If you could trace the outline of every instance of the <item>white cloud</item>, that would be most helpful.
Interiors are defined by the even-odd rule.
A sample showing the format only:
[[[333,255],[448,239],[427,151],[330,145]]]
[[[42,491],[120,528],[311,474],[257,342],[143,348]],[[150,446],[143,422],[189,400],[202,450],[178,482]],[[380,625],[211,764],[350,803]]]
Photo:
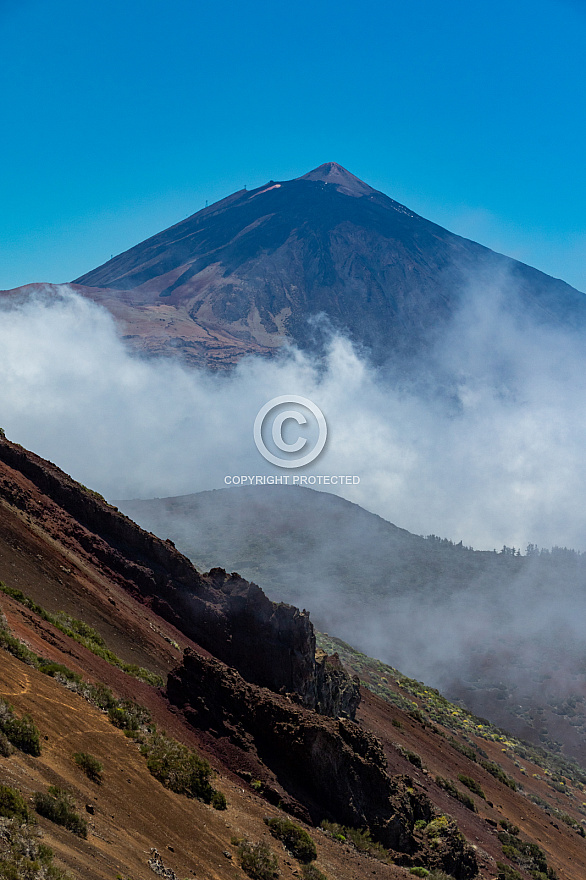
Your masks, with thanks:
[[[560,544],[586,550],[586,467],[584,461],[586,438],[584,350],[580,341],[558,331],[520,327],[509,308],[511,293],[504,281],[472,284],[467,308],[457,316],[441,345],[427,353],[415,382],[383,377],[359,358],[346,339],[334,337],[324,365],[297,351],[277,361],[249,358],[230,375],[212,375],[169,360],[144,360],[126,350],[108,313],[72,293],[40,297],[19,306],[3,307],[0,325],[0,422],[10,437],[55,462],[79,480],[111,498],[164,496],[221,487],[226,474],[266,474],[278,472],[261,458],[253,443],[252,428],[257,411],[271,397],[289,393],[308,397],[320,406],[328,421],[329,442],[322,456],[304,471],[309,474],[358,474],[361,485],[344,489],[343,495],[415,533],[434,533],[483,548],[536,543],[545,546]]]

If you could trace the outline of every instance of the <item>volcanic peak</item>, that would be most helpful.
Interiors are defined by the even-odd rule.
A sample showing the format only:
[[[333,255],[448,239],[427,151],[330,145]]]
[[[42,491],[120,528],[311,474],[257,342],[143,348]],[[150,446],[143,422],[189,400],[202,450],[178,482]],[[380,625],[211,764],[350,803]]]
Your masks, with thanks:
[[[358,197],[378,192],[340,165],[334,162],[329,162],[321,165],[315,169],[297,179],[300,180],[319,181],[329,184],[335,185],[339,191],[351,196]]]

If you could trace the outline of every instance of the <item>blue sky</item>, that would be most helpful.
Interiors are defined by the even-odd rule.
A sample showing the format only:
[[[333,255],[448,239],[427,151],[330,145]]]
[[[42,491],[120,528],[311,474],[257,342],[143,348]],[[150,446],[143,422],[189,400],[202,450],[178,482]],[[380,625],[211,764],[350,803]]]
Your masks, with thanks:
[[[586,122],[586,4],[577,0],[519,0],[515,3],[425,2],[306,2],[280,4],[257,1],[208,3],[179,0],[128,2],[0,0],[2,131],[0,142],[0,289],[35,281],[67,282],[158,231],[243,186],[298,176],[326,161],[335,161],[427,218],[564,279],[586,292],[586,175],[584,168]]]

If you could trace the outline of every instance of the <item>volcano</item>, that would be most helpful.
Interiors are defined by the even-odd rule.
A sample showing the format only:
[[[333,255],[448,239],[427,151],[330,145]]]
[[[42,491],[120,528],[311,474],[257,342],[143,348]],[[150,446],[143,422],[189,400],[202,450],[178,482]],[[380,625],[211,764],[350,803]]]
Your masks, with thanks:
[[[157,234],[73,281],[73,289],[110,309],[127,340],[139,350],[157,354],[181,353],[187,360],[215,367],[232,364],[246,353],[270,355],[289,342],[302,349],[319,349],[332,331],[344,333],[374,364],[416,353],[438,336],[473,288],[493,292],[495,284],[506,285],[508,305],[524,320],[583,327],[586,323],[586,297],[566,283],[456,235],[427,220],[362,181],[336,163],[329,162],[296,179],[269,182],[251,191],[241,190]]]

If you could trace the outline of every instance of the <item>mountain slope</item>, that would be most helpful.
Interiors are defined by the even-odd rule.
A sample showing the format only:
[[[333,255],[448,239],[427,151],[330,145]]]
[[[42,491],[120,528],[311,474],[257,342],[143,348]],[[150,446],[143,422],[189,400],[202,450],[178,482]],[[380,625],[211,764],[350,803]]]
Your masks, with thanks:
[[[580,833],[580,774],[568,766],[567,788],[552,797],[562,820],[481,767],[469,751],[475,732],[452,729],[447,712],[431,724],[412,702],[402,704],[389,693],[390,703],[364,689],[357,722],[320,715],[300,704],[299,696],[278,694],[247,679],[211,655],[182,631],[184,623],[163,600],[184,583],[230,617],[233,613],[214,591],[221,575],[199,576],[171,545],[143,532],[95,495],[37,457],[10,443],[0,442],[0,598],[0,699],[9,699],[17,719],[28,712],[39,729],[40,755],[16,750],[0,760],[0,783],[21,792],[30,808],[33,793],[50,785],[64,787],[88,822],[86,838],[40,817],[42,836],[70,877],[105,880],[117,875],[143,880],[154,871],[174,880],[190,873],[219,879],[241,877],[239,840],[263,841],[274,851],[284,880],[305,875],[301,864],[272,835],[262,819],[293,817],[298,828],[305,828],[316,843],[318,868],[330,880],[364,880],[368,877],[407,878],[410,867],[427,864],[461,880],[474,876],[494,878],[498,863],[517,869],[522,880],[529,880],[528,867],[515,861],[526,847],[561,880],[570,880],[586,869],[586,845]],[[213,786],[228,798],[224,812],[159,784],[157,762],[148,764],[139,749],[153,748],[153,723],[169,737],[207,757],[214,767]],[[399,846],[391,852],[378,848],[352,828],[335,829],[362,810],[378,837]],[[75,752],[90,752],[103,764],[101,783],[87,779],[73,760]],[[0,876],[20,834],[0,816]],[[464,796],[459,776],[476,780],[486,797],[458,798],[443,787],[445,779]],[[169,678],[166,690],[138,679],[137,664]],[[504,772],[521,785],[524,775],[507,756]],[[247,595],[261,613],[264,604],[253,588]],[[104,649],[104,644],[130,666],[120,667]],[[338,803],[338,793],[350,784],[352,797]],[[349,678],[338,670],[332,691]],[[532,789],[551,796],[546,785],[534,783]],[[256,639],[257,654],[265,652],[264,639]],[[227,650],[220,637],[213,650]],[[472,844],[465,844],[454,819]],[[502,843],[507,833],[516,845]],[[492,748],[483,738],[477,746]],[[238,667],[243,656],[232,654]]]
[[[169,537],[202,569],[218,564],[237,570],[258,583],[273,597],[308,609],[320,630],[334,633],[362,649],[443,690],[452,699],[462,699],[469,708],[536,744],[549,743],[586,763],[586,644],[581,624],[586,586],[586,557],[563,549],[524,557],[514,555],[511,547],[500,553],[472,550],[442,539],[415,536],[337,496],[298,487],[260,486],[224,489],[173,498],[117,503],[135,520],[162,537]]]
[[[586,325],[586,301],[583,295],[565,283],[454,234],[421,217],[366,184],[335,163],[327,163],[295,180],[268,183],[254,190],[237,192],[154,236],[75,280],[74,289],[107,307],[115,315],[126,338],[139,349],[153,353],[182,353],[187,359],[221,367],[247,353],[270,354],[287,341],[303,348],[319,348],[328,327],[340,330],[379,363],[392,356],[414,354],[443,328],[474,287],[506,285],[506,303],[525,323],[528,319],[574,327]],[[29,296],[34,285],[17,291]]]
[[[143,532],[117,510],[48,463],[3,439],[0,444],[0,575],[6,579],[1,588],[0,644],[24,663],[24,692],[34,697],[36,673],[53,677],[95,707],[105,709],[112,724],[123,729],[148,756],[151,772],[174,791],[178,771],[165,755],[183,754],[164,738],[171,733],[178,742],[197,743],[231,778],[246,771],[250,780],[260,779],[270,803],[284,807],[302,821],[317,825],[323,819],[337,819],[357,827],[368,827],[391,849],[384,857],[408,864],[436,860],[438,867],[452,866],[459,880],[476,876],[476,858],[450,823],[439,856],[413,825],[420,819],[432,820],[437,813],[427,795],[413,792],[407,779],[388,773],[382,749],[368,731],[352,721],[359,699],[358,686],[335,659],[315,650],[315,638],[308,616],[287,605],[271,603],[257,587],[217,569],[201,576],[172,545]],[[83,709],[55,699],[59,719]],[[311,747],[303,750],[304,775],[299,774],[299,738],[301,731]],[[153,675],[172,671],[164,693]],[[79,729],[75,718],[67,718],[69,729]],[[21,695],[19,687],[5,690],[6,695]],[[261,713],[264,721],[259,730],[254,719]],[[7,710],[0,707],[0,725]]]

